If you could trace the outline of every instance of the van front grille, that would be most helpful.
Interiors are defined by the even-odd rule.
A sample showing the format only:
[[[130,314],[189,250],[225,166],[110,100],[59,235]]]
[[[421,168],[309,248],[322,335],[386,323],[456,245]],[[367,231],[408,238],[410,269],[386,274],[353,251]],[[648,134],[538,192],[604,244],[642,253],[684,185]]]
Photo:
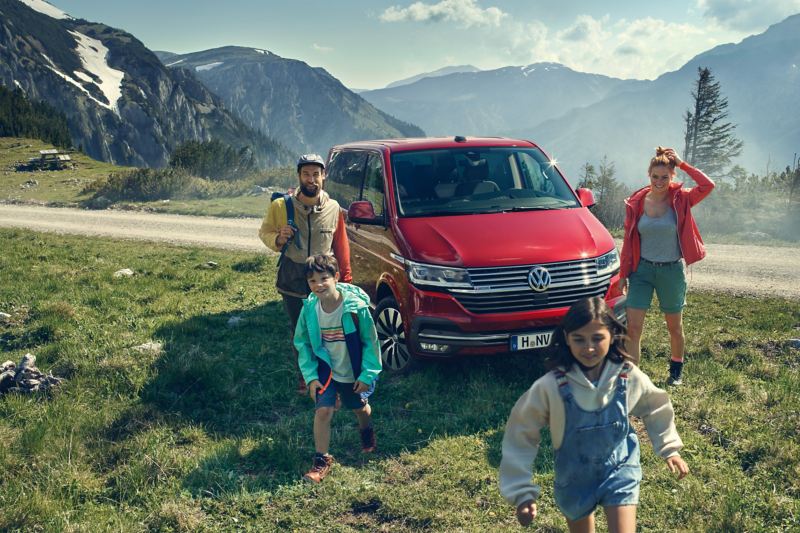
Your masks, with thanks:
[[[539,310],[569,306],[582,298],[606,295],[613,273],[598,275],[596,260],[592,259],[553,263],[505,267],[467,268],[473,289],[451,289],[451,294],[469,311],[477,314],[518,312]],[[541,266],[547,269],[551,277],[550,285],[544,292],[535,292],[528,283],[528,274],[534,266]]]

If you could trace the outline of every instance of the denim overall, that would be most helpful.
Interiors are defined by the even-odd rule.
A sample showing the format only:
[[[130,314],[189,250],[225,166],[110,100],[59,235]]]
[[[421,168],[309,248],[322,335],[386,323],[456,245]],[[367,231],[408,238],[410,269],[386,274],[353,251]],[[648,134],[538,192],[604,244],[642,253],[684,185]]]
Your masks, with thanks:
[[[640,455],[638,437],[629,422],[626,393],[630,364],[625,362],[617,378],[618,382],[613,399],[604,407],[595,411],[585,411],[577,405],[564,372],[559,369],[555,370],[559,391],[565,405],[565,429],[562,445],[555,453],[555,501],[562,512],[570,521],[578,520],[591,514],[598,505],[605,506],[637,505],[641,478]]]

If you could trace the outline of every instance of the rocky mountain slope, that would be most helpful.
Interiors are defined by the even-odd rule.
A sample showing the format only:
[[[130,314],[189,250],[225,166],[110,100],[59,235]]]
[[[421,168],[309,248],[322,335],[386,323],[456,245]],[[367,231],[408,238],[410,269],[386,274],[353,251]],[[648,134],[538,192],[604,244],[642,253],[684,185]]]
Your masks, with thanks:
[[[66,114],[74,144],[96,159],[127,165],[146,166],[164,166],[175,146],[185,141],[218,139],[236,147],[251,146],[261,164],[268,165],[290,162],[292,157],[280,143],[253,131],[225,108],[221,100],[197,81],[190,71],[165,68],[156,56],[131,34],[105,25],[69,17],[43,1],[0,0],[0,84],[23,90],[29,99],[44,101]]]
[[[361,92],[362,96],[376,106],[400,118],[418,124],[430,135],[500,135],[556,117],[573,108],[592,104],[602,99],[624,81],[604,76],[577,72],[557,63],[538,63],[522,67],[508,67],[492,70],[473,72],[460,72],[434,77],[426,77],[415,82],[391,88]]]
[[[574,183],[582,164],[587,161],[595,163],[606,154],[616,165],[618,179],[631,184],[644,184],[646,166],[657,145],[671,145],[682,151],[684,144],[684,113],[692,104],[691,92],[697,77],[697,67],[708,67],[721,86],[721,94],[728,99],[729,121],[737,125],[736,136],[744,141],[744,151],[734,162],[751,172],[761,173],[779,170],[790,164],[800,149],[800,113],[796,111],[800,96],[800,15],[795,15],[740,43],[719,46],[695,57],[677,71],[664,74],[655,80],[622,86],[601,101],[587,107],[573,109],[558,118],[508,132],[512,135],[536,138],[559,155],[560,167],[566,171]]]
[[[302,61],[280,57],[266,50],[231,46],[187,54],[163,56],[165,64],[172,69],[188,69],[224,102],[225,106],[240,117],[249,126],[277,139],[295,151],[326,153],[331,145],[354,140],[420,136],[425,134],[419,128],[388,115],[345,87],[342,83],[323,69],[311,67]]]

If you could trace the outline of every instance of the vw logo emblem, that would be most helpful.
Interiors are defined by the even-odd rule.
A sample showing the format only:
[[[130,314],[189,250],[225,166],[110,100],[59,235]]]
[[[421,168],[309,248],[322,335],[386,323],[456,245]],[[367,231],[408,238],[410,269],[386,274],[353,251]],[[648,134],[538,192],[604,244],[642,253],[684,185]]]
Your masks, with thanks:
[[[551,276],[547,269],[541,266],[535,266],[528,272],[528,283],[533,290],[537,292],[542,292],[548,289],[551,282]]]

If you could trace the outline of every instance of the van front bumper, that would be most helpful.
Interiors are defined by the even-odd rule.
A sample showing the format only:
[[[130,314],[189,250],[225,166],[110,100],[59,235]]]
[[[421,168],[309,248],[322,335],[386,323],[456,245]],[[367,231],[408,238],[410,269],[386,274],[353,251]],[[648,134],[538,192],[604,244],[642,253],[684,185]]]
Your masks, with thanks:
[[[462,354],[486,354],[505,353],[510,351],[511,339],[512,335],[542,333],[554,330],[560,323],[568,308],[551,309],[546,313],[533,313],[538,316],[517,316],[513,314],[506,315],[502,322],[487,320],[488,316],[473,317],[469,325],[470,331],[465,330],[458,322],[463,322],[463,316],[455,320],[448,318],[415,314],[411,321],[410,336],[410,347],[414,353],[431,357],[446,357]],[[625,295],[609,301],[618,319],[625,324]],[[497,328],[502,324],[507,328]]]

